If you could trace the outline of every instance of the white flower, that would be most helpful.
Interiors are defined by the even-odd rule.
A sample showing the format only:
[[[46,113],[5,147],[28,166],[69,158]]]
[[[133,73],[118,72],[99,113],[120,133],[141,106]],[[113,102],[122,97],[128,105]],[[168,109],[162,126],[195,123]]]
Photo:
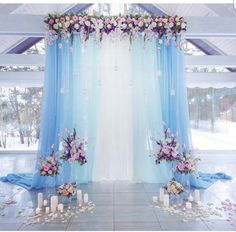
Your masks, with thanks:
[[[183,22],[181,25],[181,27],[183,30],[186,26],[186,23]]]
[[[78,27],[80,27],[78,23],[77,22],[74,26],[74,27],[76,30],[80,28]]]
[[[110,23],[109,25],[108,23],[107,28],[110,29],[111,27]]]
[[[85,25],[88,27],[90,27],[91,24],[90,21],[85,21]]]
[[[129,26],[131,29],[133,27],[132,23],[130,23]]]
[[[143,22],[141,20],[138,24],[139,27],[142,27],[143,26]]]
[[[101,22],[99,22],[98,27],[100,29],[104,28],[103,27],[103,23]]]
[[[57,30],[58,28],[58,24],[55,24],[54,23],[53,28]]]
[[[171,28],[175,25],[172,23],[173,22],[169,23],[169,27]]]
[[[113,24],[115,27],[117,24],[116,20]]]
[[[65,24],[65,28],[68,28],[70,26],[70,22],[68,20]]]
[[[125,22],[123,25],[122,23],[122,28],[125,29],[127,28],[127,24]]]
[[[158,23],[158,26],[162,26],[162,23]]]
[[[157,23],[156,22],[152,22],[152,24],[151,24],[153,28],[157,26]]]

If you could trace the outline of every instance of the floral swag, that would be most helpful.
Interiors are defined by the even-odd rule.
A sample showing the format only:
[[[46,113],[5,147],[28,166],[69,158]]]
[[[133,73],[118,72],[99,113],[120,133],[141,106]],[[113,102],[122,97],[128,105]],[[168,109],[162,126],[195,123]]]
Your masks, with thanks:
[[[183,34],[186,30],[187,24],[183,17],[175,16],[149,16],[145,15],[143,16],[139,15],[115,16],[92,16],[85,14],[64,14],[60,15],[56,14],[49,14],[45,20],[47,26],[48,32],[46,36],[46,40],[48,44],[58,39],[64,39],[73,41],[73,35],[78,32],[82,41],[88,40],[91,35],[95,35],[95,40],[101,41],[104,35],[111,35],[115,32],[119,34],[122,38],[129,37],[130,43],[141,34],[144,38],[144,42],[147,40],[151,40],[154,38],[158,38],[158,48],[164,41],[167,45],[170,39],[176,41],[176,46],[183,47]]]

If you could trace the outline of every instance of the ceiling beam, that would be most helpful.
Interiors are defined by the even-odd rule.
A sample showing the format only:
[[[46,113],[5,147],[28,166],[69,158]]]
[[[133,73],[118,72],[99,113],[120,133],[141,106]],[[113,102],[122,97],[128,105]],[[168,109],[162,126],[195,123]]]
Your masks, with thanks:
[[[197,66],[206,67],[222,67],[235,68],[236,66],[236,56],[230,56],[212,55],[200,56],[186,55],[185,58],[185,65],[189,67]]]
[[[193,73],[187,72],[185,76],[186,76],[186,79],[187,87],[200,87],[204,88],[209,87],[223,88],[224,87],[235,87],[236,85],[236,74],[231,72],[213,73]],[[8,71],[4,72],[0,72],[0,86],[5,87],[12,87],[16,86],[23,87],[39,87],[43,86],[44,75],[44,71],[27,71],[23,72],[13,71]]]
[[[200,56],[186,55],[185,58],[185,65],[188,67],[198,66],[205,67],[228,67],[235,68],[236,66],[236,56],[228,56],[212,55]],[[0,54],[0,66],[44,66],[45,64],[45,55],[41,54]]]
[[[0,66],[45,66],[45,55],[37,54],[26,54],[28,55],[20,54],[0,54]]]
[[[23,4],[1,4],[0,7],[0,14],[9,14],[13,12],[15,10]]]
[[[17,45],[7,49],[8,52],[6,53],[13,54],[19,54],[24,52],[34,45],[35,44],[39,42],[39,41],[43,39],[43,37],[30,37],[28,38],[27,38],[23,41],[18,44]],[[65,13],[69,13],[74,12],[78,13],[81,12],[86,9],[93,4],[75,4],[64,12]]]
[[[205,40],[199,39],[187,39],[189,42],[205,53],[205,54],[210,55],[225,55],[222,51],[218,51],[220,50],[215,48],[215,47]],[[160,15],[165,14],[169,15],[168,14],[168,12],[164,11],[163,10],[159,5],[155,4],[139,4],[140,6],[141,7],[145,9],[145,5],[152,5],[152,8],[147,9],[147,6],[146,9],[147,11],[152,14],[157,14],[159,13]],[[230,68],[228,69],[232,72],[236,72],[236,69],[232,69]]]

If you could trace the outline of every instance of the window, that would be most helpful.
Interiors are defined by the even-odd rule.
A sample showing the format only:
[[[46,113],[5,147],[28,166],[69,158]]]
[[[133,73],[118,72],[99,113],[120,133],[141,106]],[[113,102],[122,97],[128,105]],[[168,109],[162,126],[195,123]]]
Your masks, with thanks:
[[[0,150],[36,150],[38,144],[39,134],[40,114],[41,108],[42,88],[35,87],[27,88],[14,87],[12,88],[0,88]]]
[[[86,10],[84,11],[87,13],[91,15],[102,15],[109,16],[123,14],[144,14],[148,15],[148,13],[136,4],[130,4],[112,3],[113,4],[105,3],[103,4],[97,3],[95,4],[94,4]]]
[[[0,151],[7,150],[37,150],[39,135],[40,114],[41,110],[42,87],[33,87],[34,83],[30,83],[32,87],[24,87],[29,85],[29,80],[24,80],[20,81],[21,87],[17,86],[19,82],[19,76],[18,71],[24,72],[33,71],[35,72],[44,71],[44,67],[36,66],[15,66],[0,66],[0,72],[15,72],[15,78],[13,78],[11,83],[7,82],[6,84],[3,79],[1,83],[0,94]],[[25,50],[24,54],[45,54],[45,47],[44,40],[42,40],[34,45],[26,51]]]
[[[192,136],[193,145],[195,149],[206,150],[236,150],[235,136],[236,134],[236,87],[232,88],[222,88],[218,89],[214,88],[188,88],[189,113],[191,126]]]

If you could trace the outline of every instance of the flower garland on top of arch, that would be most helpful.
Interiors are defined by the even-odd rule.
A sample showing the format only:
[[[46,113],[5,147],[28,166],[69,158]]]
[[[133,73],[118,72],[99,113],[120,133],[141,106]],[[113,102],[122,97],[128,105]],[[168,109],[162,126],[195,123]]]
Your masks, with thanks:
[[[44,21],[47,25],[48,32],[45,39],[49,45],[51,42],[60,38],[68,40],[69,39],[73,40],[73,35],[78,32],[83,42],[89,39],[90,35],[95,35],[95,39],[101,41],[104,34],[110,35],[114,34],[111,32],[116,32],[120,34],[121,38],[128,37],[130,41],[130,43],[141,34],[144,38],[144,42],[147,40],[151,40],[154,38],[158,38],[159,47],[163,42],[167,45],[170,39],[176,41],[176,46],[181,47],[182,35],[186,30],[187,24],[183,17],[175,16],[150,16],[146,15],[142,16],[141,15],[111,16],[92,16],[85,14],[70,14],[49,14]],[[177,38],[180,37],[180,40]]]

